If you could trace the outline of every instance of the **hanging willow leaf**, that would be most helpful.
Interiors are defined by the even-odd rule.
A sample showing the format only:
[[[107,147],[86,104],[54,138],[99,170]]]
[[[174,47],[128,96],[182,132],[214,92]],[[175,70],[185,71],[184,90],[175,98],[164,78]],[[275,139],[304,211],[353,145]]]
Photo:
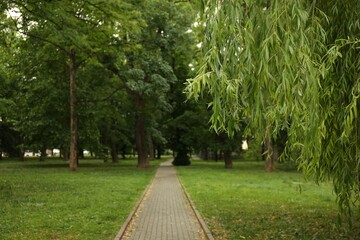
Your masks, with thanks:
[[[360,129],[359,111],[360,81],[360,5],[357,1],[349,0],[342,1],[330,0],[304,1],[293,0],[283,1],[279,0],[267,1],[258,0],[248,1],[232,1],[204,0],[204,20],[206,25],[202,48],[203,52],[202,62],[197,77],[188,80],[186,90],[189,97],[198,97],[205,91],[213,98],[209,106],[214,110],[211,120],[214,129],[227,131],[231,136],[241,120],[247,123],[247,131],[262,137],[266,129],[271,129],[270,133],[275,137],[281,129],[287,129],[288,139],[284,153],[298,161],[300,169],[308,176],[314,177],[316,181],[332,180],[341,212],[350,214],[352,206],[359,207],[360,173]]]

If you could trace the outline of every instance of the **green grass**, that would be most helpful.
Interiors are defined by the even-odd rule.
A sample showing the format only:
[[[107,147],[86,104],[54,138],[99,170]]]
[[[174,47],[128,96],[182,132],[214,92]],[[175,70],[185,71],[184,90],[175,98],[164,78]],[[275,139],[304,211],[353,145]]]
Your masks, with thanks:
[[[122,160],[118,163],[105,163],[99,160],[81,160],[77,173],[69,172],[67,162],[51,159],[41,163],[34,158],[25,162],[0,161],[0,239],[92,239],[113,239],[131,211],[147,185],[152,178],[160,161],[151,162],[152,168],[143,170],[136,169],[136,160]]]
[[[343,228],[339,228],[338,221],[337,208],[331,184],[324,184],[318,185],[304,180],[301,174],[294,171],[278,171],[271,173],[265,173],[263,169],[263,162],[234,162],[234,169],[224,169],[224,163],[193,161],[190,167],[177,167],[177,172],[199,211],[216,239],[254,239],[258,240],[271,239],[360,239],[360,225],[358,219],[353,230],[347,231]]]

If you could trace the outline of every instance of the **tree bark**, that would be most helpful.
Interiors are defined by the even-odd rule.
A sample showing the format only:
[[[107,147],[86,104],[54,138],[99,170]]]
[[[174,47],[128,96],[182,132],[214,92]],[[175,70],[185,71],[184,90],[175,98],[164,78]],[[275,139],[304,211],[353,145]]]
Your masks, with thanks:
[[[156,159],[161,159],[162,152],[162,148],[159,144],[156,148],[157,150],[157,154]]]
[[[126,159],[126,147],[125,144],[122,148],[121,155],[122,155],[122,159]]]
[[[75,75],[75,50],[71,48],[69,56],[70,60],[70,157],[70,161],[69,166],[71,171],[76,171],[77,169],[78,163],[77,161],[78,155],[77,153],[78,149],[77,134],[78,136],[77,115],[77,98],[76,93],[77,89]]]
[[[63,157],[64,161],[68,161],[69,159],[69,149],[67,148],[63,148],[61,151],[61,156]]]
[[[278,157],[278,150],[276,146],[277,145],[274,145],[267,130],[265,134],[264,143],[264,147],[263,152],[265,159],[265,171],[270,172],[274,171],[275,169],[275,163]]]
[[[191,163],[188,154],[187,150],[183,149],[179,149],[172,163],[175,166],[186,166],[191,165]]]
[[[228,149],[224,151],[224,156],[225,168],[232,168],[233,166],[231,154],[232,152],[232,151]]]
[[[21,161],[25,161],[24,152],[25,151],[19,150],[19,160]]]
[[[112,140],[111,147],[111,152],[112,162],[114,163],[118,162],[118,153],[116,143],[113,141]]]
[[[218,156],[218,152],[216,149],[214,152],[214,158],[216,162],[218,162],[219,154]]]
[[[45,161],[46,155],[47,155],[46,152],[46,148],[42,148],[40,152],[40,156],[39,161]]]
[[[135,135],[136,139],[136,144],[138,156],[138,162],[137,167],[140,168],[145,168],[149,167],[149,162],[147,156],[146,136],[145,131],[143,115],[144,114],[140,111],[137,112],[136,121],[136,131]]]
[[[149,160],[151,161],[155,159],[155,151],[153,142],[152,138],[150,134],[148,134],[148,142],[149,150],[148,148],[149,154]]]
[[[175,136],[176,140],[176,144],[173,150],[176,154],[172,163],[175,166],[186,166],[191,165],[190,159],[188,154],[189,152],[189,148],[187,143],[183,142],[182,138],[183,134],[185,134],[184,130],[178,128],[177,127]]]
[[[208,148],[204,148],[201,152],[201,156],[203,160],[209,160],[209,152]]]
[[[188,151],[187,146],[179,142],[176,151],[176,155],[172,163],[175,166],[186,166],[191,165],[190,159],[188,155]]]
[[[149,167],[149,165],[147,155],[146,141],[145,132],[144,126],[142,113],[138,113],[138,115],[136,119],[136,144],[138,156],[138,163],[137,167],[140,168],[145,168]]]
[[[79,158],[84,159],[85,158],[84,153],[84,149],[81,147],[79,147],[78,150],[78,160]]]

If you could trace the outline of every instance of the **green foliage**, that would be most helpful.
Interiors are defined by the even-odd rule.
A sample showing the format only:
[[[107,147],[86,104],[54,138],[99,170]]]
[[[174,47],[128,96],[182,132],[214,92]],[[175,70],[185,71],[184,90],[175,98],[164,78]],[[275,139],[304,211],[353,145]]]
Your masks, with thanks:
[[[203,53],[202,60],[197,77],[188,81],[187,88],[188,97],[199,98],[205,91],[213,98],[209,104],[213,111],[211,122],[216,131],[225,130],[230,134],[241,129],[241,123],[247,123],[246,134],[261,136],[266,132],[277,137],[281,131],[286,131],[288,137],[283,157],[288,156],[299,162],[299,168],[309,175],[316,176],[317,180],[332,179],[341,209],[349,211],[353,205],[359,206],[359,176],[360,172],[359,135],[359,98],[360,84],[359,71],[360,63],[358,51],[360,43],[358,37],[360,30],[359,18],[360,6],[356,1],[244,1],[221,1],[212,0],[204,2],[205,6],[203,15],[206,26],[202,49]],[[340,12],[346,14],[347,18],[342,18]]]
[[[163,97],[167,94],[170,89],[170,84],[175,82],[177,80],[172,68],[170,67],[168,62],[164,61],[160,53],[152,53],[151,55],[147,53],[135,55],[136,61],[132,64],[135,64],[135,67],[130,69],[125,72],[126,81],[126,85],[129,90],[138,94],[142,96],[149,101],[153,101],[165,104],[164,108],[166,108],[166,102],[161,102],[161,97]],[[163,106],[157,103],[157,107],[161,108]]]
[[[99,141],[100,135],[99,122],[104,120],[103,116],[110,116],[104,110],[104,101],[122,100],[118,93],[121,87],[119,79],[105,68],[108,61],[104,61],[106,57],[113,57],[116,47],[120,44],[126,44],[126,35],[130,32],[134,34],[140,33],[140,26],[145,26],[139,13],[131,3],[122,1],[107,1],[105,5],[102,1],[94,0],[90,1],[38,1],[34,2],[14,1],[3,1],[0,6],[4,8],[1,17],[1,34],[6,36],[4,43],[11,53],[6,55],[0,69],[5,68],[7,75],[12,78],[7,80],[13,83],[19,90],[13,98],[7,97],[7,101],[16,101],[19,111],[11,117],[11,121],[15,122],[14,127],[24,135],[24,146],[30,147],[69,148],[69,142],[69,112],[68,101],[69,95],[67,79],[69,75],[69,66],[68,55],[71,49],[77,49],[76,65],[79,105],[77,113],[80,122],[79,127],[79,139],[81,146],[91,149],[101,148]],[[119,59],[124,60],[123,53],[119,52]],[[111,111],[117,111],[121,109],[111,107]],[[10,32],[15,35],[6,34]]]
[[[63,81],[64,76],[67,72],[65,66],[66,56],[63,54],[55,55],[49,54],[56,51],[53,46],[35,41],[30,41],[21,43],[21,49],[15,57],[19,64],[15,67],[19,74],[14,81],[18,86],[18,93],[14,98],[19,109],[14,117],[15,125],[16,129],[23,134],[25,147],[33,147],[40,148],[44,147],[57,148],[69,145],[68,141],[63,141],[67,138],[69,113],[68,102],[68,90],[64,94],[64,89],[68,88],[67,82]],[[33,51],[38,51],[34,57]]]
[[[110,35],[117,33],[120,37],[130,30],[135,32],[139,30],[137,22],[135,19],[139,16],[139,12],[134,11],[131,4],[121,1],[107,1],[105,5],[103,1],[92,0],[90,1],[40,1],[34,2],[12,1],[4,1],[4,4],[9,12],[15,9],[22,14],[20,18],[12,17],[13,25],[11,28],[15,29],[20,33],[33,38],[53,44],[62,50],[67,51],[71,48],[78,49],[87,52],[92,52],[103,51],[108,44],[103,45],[99,45],[99,42],[103,43],[108,43]]]
[[[176,98],[176,92],[182,91],[183,85],[189,69],[188,65],[191,60],[192,54],[186,51],[181,51],[180,48],[185,49],[191,46],[191,35],[186,33],[191,24],[194,14],[191,8],[191,4],[187,2],[178,3],[170,1],[164,1],[152,0],[150,1],[144,1],[136,7],[142,11],[142,15],[146,25],[139,34],[130,34],[128,40],[132,47],[126,48],[125,54],[126,60],[123,66],[118,66],[121,78],[125,80],[126,86],[133,103],[133,107],[131,110],[139,118],[144,117],[145,132],[157,146],[163,147],[165,140],[162,132],[168,128],[165,124],[169,122],[169,118],[168,114],[176,110],[176,106],[173,101],[183,101],[184,98]],[[187,157],[187,153],[182,154]],[[140,135],[136,136],[139,140]],[[187,149],[187,146],[181,149]]]
[[[305,180],[303,176],[294,170],[286,171],[280,170],[270,173],[263,172],[263,162],[246,161],[234,162],[234,167],[225,171],[222,163],[193,161],[192,166],[185,168],[177,168],[181,181],[189,193],[197,208],[209,227],[215,239],[252,239],[256,240],[271,239],[302,239],[306,240],[311,239],[357,239],[360,233],[360,223],[356,222],[351,230],[337,225],[338,218],[336,213],[337,207],[334,202],[336,197],[332,191],[332,184],[328,182],[319,185]],[[283,169],[282,163],[277,169]],[[354,217],[359,217],[358,213]]]

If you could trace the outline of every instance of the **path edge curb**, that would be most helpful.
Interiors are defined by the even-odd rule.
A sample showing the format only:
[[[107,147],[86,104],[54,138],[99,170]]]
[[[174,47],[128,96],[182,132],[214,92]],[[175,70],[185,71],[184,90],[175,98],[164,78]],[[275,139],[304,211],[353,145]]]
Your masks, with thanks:
[[[182,182],[178,176],[177,174],[177,176],[178,178],[182,189],[191,207],[194,212],[197,219],[201,227],[204,232],[205,235],[208,240],[215,240],[205,222],[202,218],[200,214],[197,210],[195,206],[195,205],[190,197],[190,196],[186,190]]]
[[[157,172],[155,172],[155,173],[149,184],[147,186],[143,192],[140,198],[137,202],[135,206],[128,216],[126,220],[123,224],[118,233],[115,237],[114,240],[121,240],[125,233],[127,229],[135,214],[139,208],[144,199],[146,195],[153,183]]]

